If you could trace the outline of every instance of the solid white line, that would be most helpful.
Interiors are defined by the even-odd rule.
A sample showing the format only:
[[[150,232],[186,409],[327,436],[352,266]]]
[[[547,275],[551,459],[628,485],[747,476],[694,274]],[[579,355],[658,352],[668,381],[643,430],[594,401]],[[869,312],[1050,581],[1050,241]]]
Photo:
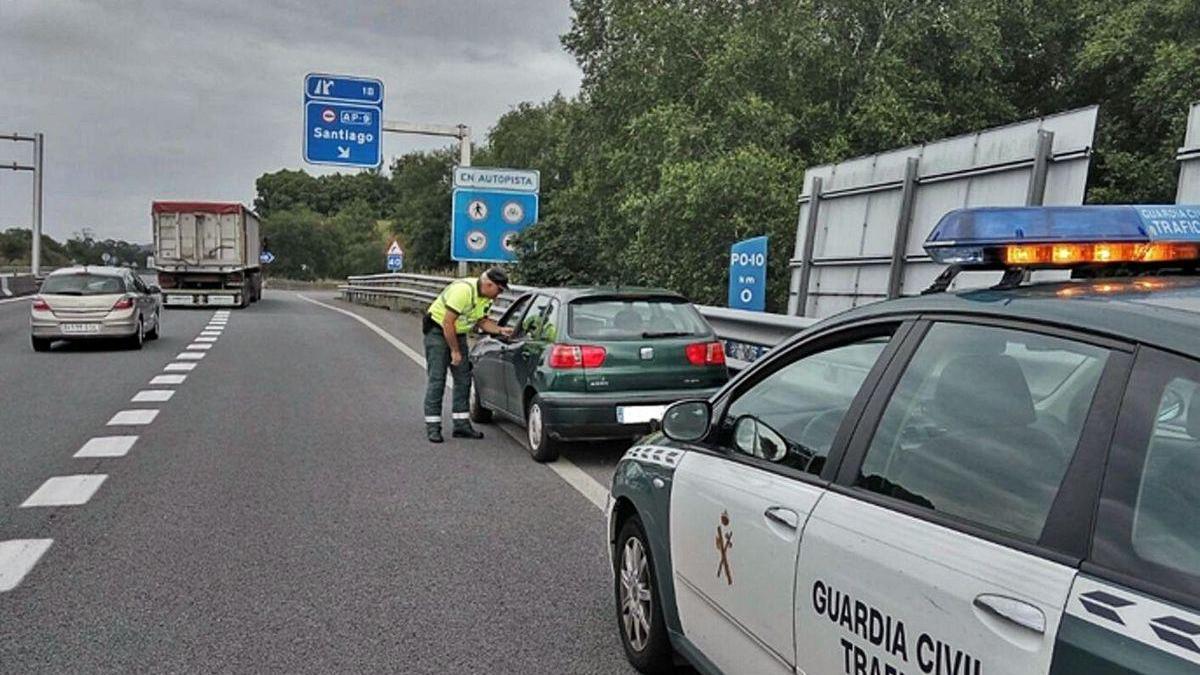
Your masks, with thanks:
[[[164,390],[155,389],[151,390],[143,390],[138,392],[130,401],[136,403],[143,402],[164,402],[171,399],[175,392],[172,390]]]
[[[53,539],[20,539],[0,542],[0,592],[10,591],[17,587],[26,575],[36,564],[53,543]]]
[[[169,363],[163,370],[167,372],[187,372],[193,370],[197,364],[193,363]]]
[[[602,511],[605,507],[609,489],[567,459],[562,456],[555,462],[544,464]],[[425,359],[414,350],[386,331],[372,322],[351,311],[312,299],[302,294],[296,294],[299,298],[310,303],[341,313],[361,323],[370,329],[423,368],[425,367]],[[500,424],[508,434],[524,447],[524,440]]]
[[[186,349],[191,350],[206,351],[212,349],[212,344],[206,344],[194,343],[189,345]]]
[[[31,301],[33,296],[28,295],[26,296],[20,296],[12,298],[6,299],[0,299],[0,305],[19,302],[22,301]]]
[[[118,412],[111,418],[107,424],[108,426],[129,425],[146,425],[151,423],[156,417],[159,411],[156,409],[132,409]]]
[[[175,385],[182,384],[186,379],[187,375],[160,375],[153,377],[149,384],[154,385]]]
[[[77,458],[116,457],[122,457],[128,453],[138,438],[135,434],[127,436],[115,436],[99,437],[90,439],[84,445],[73,457]]]
[[[197,361],[202,359],[207,355],[203,352],[191,351],[186,351],[177,355],[175,358],[181,360],[192,360]]]
[[[106,479],[107,474],[85,474],[81,475],[59,476],[48,479],[28,498],[21,504],[20,508],[82,505],[88,502]]]
[[[196,338],[194,342],[201,343],[213,343],[217,341],[218,337],[210,335],[203,335]]]

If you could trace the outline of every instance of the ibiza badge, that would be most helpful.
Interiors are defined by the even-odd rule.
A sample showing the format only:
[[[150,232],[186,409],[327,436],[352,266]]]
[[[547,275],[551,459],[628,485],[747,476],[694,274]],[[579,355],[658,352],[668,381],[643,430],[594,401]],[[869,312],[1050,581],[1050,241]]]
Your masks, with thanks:
[[[729,550],[733,548],[732,533],[729,517],[727,511],[723,511],[720,517],[716,532],[715,544],[720,557],[717,572],[717,578],[725,577],[728,585],[732,585],[732,573],[729,560]]]

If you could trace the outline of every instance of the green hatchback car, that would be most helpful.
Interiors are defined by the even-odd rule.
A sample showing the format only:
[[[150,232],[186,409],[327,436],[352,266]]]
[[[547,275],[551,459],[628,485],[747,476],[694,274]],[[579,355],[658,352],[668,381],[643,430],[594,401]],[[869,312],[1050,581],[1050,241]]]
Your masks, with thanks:
[[[632,439],[649,432],[652,420],[660,419],[666,405],[684,398],[707,397],[728,381],[724,350],[712,329],[691,303],[677,293],[655,288],[543,288],[519,297],[499,320],[501,326],[514,328],[511,338],[483,337],[469,354],[474,375],[470,400],[472,421],[485,423],[498,414],[526,427],[530,453],[536,461],[554,461],[562,441]]]

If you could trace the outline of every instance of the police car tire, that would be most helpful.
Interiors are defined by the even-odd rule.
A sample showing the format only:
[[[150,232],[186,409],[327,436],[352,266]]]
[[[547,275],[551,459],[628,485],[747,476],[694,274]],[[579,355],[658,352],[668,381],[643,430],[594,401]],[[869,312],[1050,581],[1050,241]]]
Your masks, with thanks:
[[[667,635],[655,570],[655,562],[639,516],[635,515],[625,521],[617,537],[614,559],[614,598],[615,616],[623,647],[628,660],[639,672],[648,674],[671,673],[674,668],[674,653]],[[621,556],[627,541],[632,538],[638,538],[646,557],[650,577],[651,607],[650,629],[646,645],[641,651],[634,649],[626,633],[622,619],[621,596]]]
[[[473,380],[470,388],[469,407],[469,413],[471,421],[477,423],[488,423],[492,421],[493,417],[493,412],[485,407],[479,397],[478,390]]]

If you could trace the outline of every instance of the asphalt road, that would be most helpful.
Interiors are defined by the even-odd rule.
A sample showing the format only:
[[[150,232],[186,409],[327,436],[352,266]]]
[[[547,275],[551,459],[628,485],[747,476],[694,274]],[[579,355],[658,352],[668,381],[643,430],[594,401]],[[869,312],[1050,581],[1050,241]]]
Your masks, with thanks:
[[[601,512],[583,486],[605,485],[622,448],[579,449],[556,469],[534,463],[506,432],[487,426],[487,439],[431,446],[423,439],[421,369],[387,340],[351,317],[284,292],[268,292],[260,304],[230,313],[228,324],[201,358],[179,359],[214,315],[212,309],[165,312],[163,337],[139,352],[109,345],[58,348],[37,354],[29,348],[25,302],[0,304],[0,590],[5,584],[4,541],[53,540],[14,588],[0,593],[0,672],[186,671],[196,672],[629,673],[615,630]],[[22,506],[48,479],[74,475],[107,476],[92,495],[71,506]],[[73,458],[90,439],[116,435],[137,437],[124,457]],[[419,345],[412,318],[355,307],[405,344]],[[105,425],[122,410],[159,410],[148,425]],[[169,401],[131,403],[132,396],[148,389],[175,391]],[[148,385],[162,373],[187,376],[177,385]],[[171,363],[196,363],[195,370],[163,373]]]

